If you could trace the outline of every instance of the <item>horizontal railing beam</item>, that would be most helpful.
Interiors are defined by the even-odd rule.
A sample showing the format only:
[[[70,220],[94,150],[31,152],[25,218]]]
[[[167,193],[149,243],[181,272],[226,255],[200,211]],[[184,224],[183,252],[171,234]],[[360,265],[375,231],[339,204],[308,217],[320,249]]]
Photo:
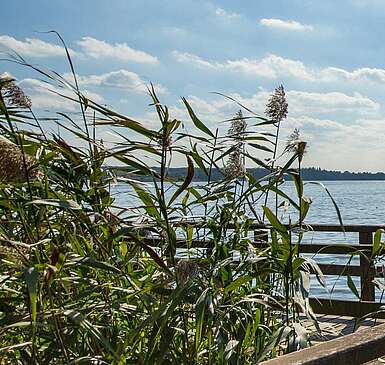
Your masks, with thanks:
[[[340,226],[339,224],[315,224],[307,223],[302,225],[310,231],[321,232],[375,232],[379,229],[385,229],[385,225],[351,225],[353,224]],[[249,230],[262,229],[268,229],[273,228],[269,225],[265,225],[261,224],[254,223],[256,224],[250,224]],[[231,224],[227,228],[231,229],[235,227]],[[288,228],[289,228],[289,224],[283,224]]]
[[[359,251],[368,251],[372,249],[372,245],[359,245],[337,244],[333,243],[329,244],[310,244],[300,243],[300,249],[301,253],[336,254],[344,254],[353,253]],[[178,239],[176,243],[177,248],[209,248],[213,247],[214,242],[211,240],[192,240],[189,244],[183,239]],[[161,239],[157,237],[152,238],[144,238],[143,240],[148,244],[152,246],[157,247],[163,243]]]
[[[355,276],[361,276],[362,272],[362,268],[359,266],[344,265],[330,264],[318,264],[319,267],[322,273],[325,275],[348,276],[346,275]]]
[[[380,309],[385,303],[380,303],[364,301],[357,301],[337,299],[332,299],[316,298],[312,297],[310,300],[310,304],[312,309],[314,313],[323,314],[344,316],[348,316],[352,317],[359,318],[371,313],[373,318],[385,318],[385,311],[383,312],[378,312]],[[373,313],[377,312],[377,315]]]
[[[300,243],[300,253],[329,254],[347,254],[356,252],[361,251],[368,251],[372,249],[372,245],[360,245],[356,244],[352,245],[346,244],[337,244],[333,243],[329,244],[312,244]]]
[[[350,224],[345,225],[341,226],[340,224],[330,224],[308,223],[303,223],[303,227],[311,231],[320,232],[375,232],[379,229],[385,229],[385,225],[372,225]],[[199,221],[198,220],[192,221],[186,220],[182,220],[175,225],[179,226],[183,226],[187,225],[202,229],[208,225],[203,220]],[[269,224],[252,223],[248,226],[248,230],[250,231],[262,229],[270,229],[273,227]],[[230,229],[234,229],[235,225],[231,223],[227,226],[229,230]],[[126,223],[135,226],[135,224],[131,222]],[[289,228],[288,223],[283,225]],[[146,226],[140,225],[141,229]],[[149,228],[152,224],[148,224]]]

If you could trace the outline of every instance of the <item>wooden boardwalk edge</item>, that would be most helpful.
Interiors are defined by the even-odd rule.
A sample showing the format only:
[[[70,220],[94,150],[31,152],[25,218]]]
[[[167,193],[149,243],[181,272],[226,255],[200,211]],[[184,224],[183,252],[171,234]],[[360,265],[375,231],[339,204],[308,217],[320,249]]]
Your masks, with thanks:
[[[344,336],[295,352],[285,355],[260,363],[260,365],[342,365],[356,365],[363,364],[376,359],[385,355],[385,324],[381,324],[370,328],[360,330],[352,334]]]

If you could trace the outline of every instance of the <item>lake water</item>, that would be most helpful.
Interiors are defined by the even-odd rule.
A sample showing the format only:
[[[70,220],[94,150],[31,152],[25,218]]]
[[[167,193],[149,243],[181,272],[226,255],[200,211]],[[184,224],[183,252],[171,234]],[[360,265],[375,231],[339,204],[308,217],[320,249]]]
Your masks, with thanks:
[[[342,215],[344,224],[385,224],[385,181],[325,181],[323,183],[331,193],[339,208]],[[313,201],[306,220],[307,223],[338,224],[338,217],[330,199],[322,187],[305,182],[304,195],[310,197]],[[326,278],[329,291],[326,291],[313,280],[311,293],[315,296],[327,298],[331,297],[336,298],[355,299],[346,284],[346,277],[341,278],[329,276]],[[312,243],[341,243],[358,244],[358,233],[336,233],[310,232],[305,235],[305,241]],[[123,184],[118,184],[112,188],[116,200],[116,204],[123,207],[134,207],[140,205],[138,199],[132,195],[132,190]],[[315,260],[321,263],[335,263],[342,264],[347,262],[348,257],[344,255],[319,255],[314,256]],[[286,182],[282,190],[294,199],[296,195],[294,185],[290,182]],[[382,297],[382,293],[378,290],[375,295],[379,301]],[[360,284],[359,279],[355,277],[354,281],[359,291]],[[353,263],[358,263],[356,259]]]

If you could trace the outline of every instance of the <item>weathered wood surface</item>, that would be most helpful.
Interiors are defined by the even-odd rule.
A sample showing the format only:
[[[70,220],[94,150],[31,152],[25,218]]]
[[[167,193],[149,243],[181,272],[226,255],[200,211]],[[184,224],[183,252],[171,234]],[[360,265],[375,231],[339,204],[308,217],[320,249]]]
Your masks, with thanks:
[[[310,342],[312,346],[325,341],[333,340],[342,336],[350,334],[360,330],[372,327],[380,324],[385,323],[385,319],[369,318],[362,321],[353,317],[334,315],[317,315],[317,324],[321,331],[320,333],[313,322],[305,318],[301,318],[304,326],[308,332]]]
[[[310,304],[314,312],[320,314],[325,314],[343,316],[348,316],[358,318],[360,318],[370,313],[372,318],[385,318],[385,310],[381,310],[385,303],[379,303],[372,301],[354,301],[339,299],[333,299],[333,300],[317,298],[310,298]]]
[[[357,332],[337,338],[336,339],[321,343],[306,349],[278,357],[278,358],[261,363],[261,365],[360,365],[377,359],[385,355],[385,324],[381,324],[376,326],[359,330]]]

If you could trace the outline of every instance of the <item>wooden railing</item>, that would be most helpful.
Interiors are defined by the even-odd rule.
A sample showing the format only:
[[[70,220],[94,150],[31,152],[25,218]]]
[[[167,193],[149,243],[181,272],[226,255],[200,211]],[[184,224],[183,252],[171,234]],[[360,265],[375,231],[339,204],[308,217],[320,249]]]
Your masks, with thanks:
[[[328,299],[312,298],[311,302],[313,310],[319,313],[354,316],[359,317],[377,311],[382,304],[376,303],[375,294],[375,285],[372,281],[377,277],[384,277],[383,269],[374,266],[373,258],[373,234],[380,229],[384,229],[384,226],[376,225],[345,225],[343,228],[339,225],[329,225],[314,224],[310,225],[312,232],[341,232],[345,231],[347,233],[351,232],[358,233],[358,242],[346,244],[324,243],[326,244],[300,244],[300,253],[327,254],[350,254],[359,252],[359,257],[360,265],[318,264],[324,275],[331,275],[359,277],[361,290],[360,301],[352,301],[341,299]]]
[[[360,265],[319,265],[324,274],[360,277],[361,289],[361,301],[351,301],[339,299],[328,300],[316,298],[312,298],[311,303],[313,310],[319,313],[358,317],[378,311],[381,304],[375,302],[375,286],[373,282],[374,277],[384,277],[383,269],[374,267],[373,258],[373,234],[379,229],[384,229],[384,226],[370,225],[349,225],[344,227],[345,232],[353,232],[358,233],[358,242],[349,245],[341,244],[301,244],[301,253],[331,254],[349,254],[360,251]],[[381,363],[373,360],[385,355],[385,323],[376,327],[361,330],[361,331],[326,342],[264,362],[263,365],[277,365],[282,364],[293,365],[298,364],[313,365],[336,364],[334,365],[357,364]],[[342,228],[338,225],[322,225],[314,224],[310,226],[314,232],[342,232]],[[372,317],[385,317],[378,313]]]
[[[344,254],[346,255],[359,252],[360,265],[318,264],[324,275],[329,275],[359,277],[360,281],[361,293],[359,301],[352,301],[341,298],[335,299],[311,298],[310,301],[314,312],[319,313],[351,316],[360,317],[364,315],[378,310],[381,304],[376,302],[375,297],[375,286],[372,280],[376,277],[383,277],[384,275],[382,268],[376,268],[373,263],[373,234],[379,229],[384,229],[385,226],[375,225],[346,225],[342,227],[341,225],[319,224],[308,224],[308,229],[313,232],[340,232],[342,236],[344,232],[348,233],[351,232],[358,233],[358,240],[349,244],[325,243],[301,243],[299,247],[300,254],[312,254],[323,255]],[[265,225],[253,224],[249,229],[254,233],[255,241],[261,244],[268,239],[270,227]],[[194,240],[189,243],[189,247],[210,249],[213,246],[211,240]],[[177,241],[177,248],[187,248],[186,241],[181,239]],[[145,240],[151,245],[158,246],[159,240],[152,238]]]

